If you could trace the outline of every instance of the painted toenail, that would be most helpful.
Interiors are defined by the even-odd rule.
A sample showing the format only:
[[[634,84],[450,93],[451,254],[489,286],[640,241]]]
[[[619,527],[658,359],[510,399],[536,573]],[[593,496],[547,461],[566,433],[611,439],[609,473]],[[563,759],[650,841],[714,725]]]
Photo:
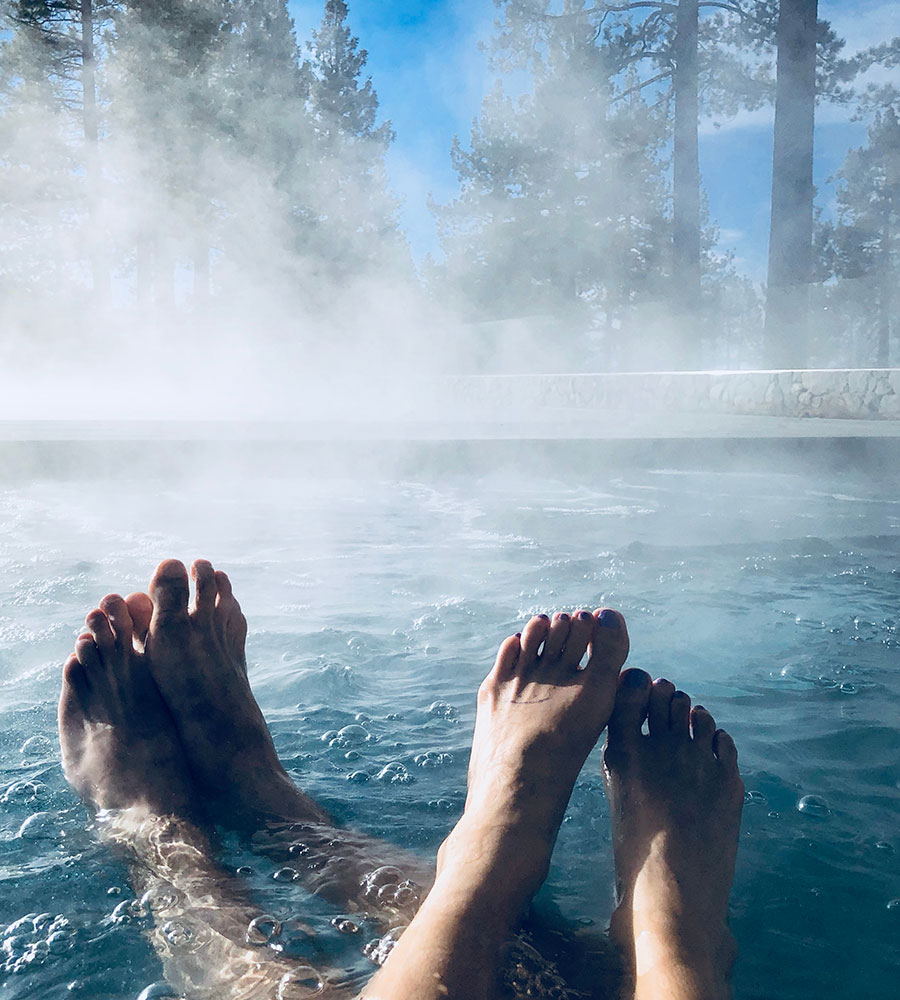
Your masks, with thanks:
[[[560,621],[569,621],[570,617],[567,613],[563,612],[558,612],[555,617]]]
[[[630,670],[625,673],[623,680],[624,686],[632,688],[643,688],[646,683],[646,676],[641,670]]]
[[[605,608],[600,614],[597,620],[602,627],[617,629],[620,627],[620,621],[619,617],[615,612]]]
[[[522,633],[520,632],[518,632],[514,634],[516,638],[521,639]]]
[[[550,621],[550,619],[548,615],[543,613],[537,616],[537,617],[541,619],[546,621]]]
[[[579,620],[584,621],[589,621],[592,617],[589,612],[583,611],[579,611],[578,616]]]

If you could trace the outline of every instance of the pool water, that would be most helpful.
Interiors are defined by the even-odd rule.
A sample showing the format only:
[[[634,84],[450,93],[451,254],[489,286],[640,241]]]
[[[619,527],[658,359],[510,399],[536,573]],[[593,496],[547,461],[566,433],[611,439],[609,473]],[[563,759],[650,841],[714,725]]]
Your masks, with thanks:
[[[591,469],[590,473],[428,477],[417,482],[266,472],[169,479],[130,471],[98,482],[87,467],[81,477],[28,479],[0,488],[0,932],[0,998],[134,998],[163,975],[140,918],[130,916],[126,860],[94,841],[86,815],[59,772],[55,714],[60,668],[87,610],[106,592],[142,589],[160,558],[206,556],[228,572],[250,623],[248,655],[253,686],[290,773],[343,822],[431,856],[461,810],[476,687],[492,662],[497,644],[535,612],[610,604],[626,613],[632,640],[631,663],[672,679],[706,706],[736,738],[747,793],[732,918],[741,953],[735,976],[739,1000],[887,996],[900,973],[900,477],[882,469],[877,480],[827,473]],[[575,926],[603,929],[612,908],[612,857],[599,754],[592,755],[575,790],[543,895]],[[314,930],[287,947],[360,974],[370,967],[361,950],[374,933],[342,934],[331,925],[339,909],[272,880],[273,866],[226,839],[226,862],[252,867],[247,886],[278,919],[298,918]],[[322,735],[359,723],[374,737],[355,746],[331,745]]]

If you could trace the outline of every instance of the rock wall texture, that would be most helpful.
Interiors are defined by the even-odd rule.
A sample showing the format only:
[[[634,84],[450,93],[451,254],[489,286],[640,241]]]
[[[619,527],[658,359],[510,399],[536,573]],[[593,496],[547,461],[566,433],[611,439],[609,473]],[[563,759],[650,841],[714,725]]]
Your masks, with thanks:
[[[654,411],[883,420],[900,420],[900,369],[872,369],[830,370],[635,373],[526,375],[457,377],[451,380],[450,391],[457,404],[465,403],[473,410],[497,410],[498,406],[517,414],[533,410],[627,410]]]

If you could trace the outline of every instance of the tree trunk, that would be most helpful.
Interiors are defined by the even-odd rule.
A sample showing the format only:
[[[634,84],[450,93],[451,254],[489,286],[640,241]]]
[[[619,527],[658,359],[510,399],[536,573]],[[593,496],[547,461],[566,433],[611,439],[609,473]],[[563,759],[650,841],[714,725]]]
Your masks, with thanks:
[[[768,362],[776,368],[799,368],[808,365],[808,320],[809,284],[812,278],[813,186],[813,157],[816,81],[817,0],[781,0],[777,29],[777,70],[766,326]]]
[[[88,246],[92,276],[92,283],[95,294],[105,296],[108,291],[109,275],[103,259],[103,242],[99,234],[99,217],[100,183],[94,37],[94,21],[93,0],[81,0],[82,123],[85,146],[85,179],[87,188],[88,220],[89,227]]]
[[[683,326],[679,337],[683,356],[679,359],[686,368],[697,367],[700,355],[699,332],[697,321],[700,304],[701,265],[700,258],[700,180],[698,141],[698,40],[699,18],[698,0],[679,0],[676,15],[676,31],[673,49],[674,133],[673,156],[673,291],[679,323]]]

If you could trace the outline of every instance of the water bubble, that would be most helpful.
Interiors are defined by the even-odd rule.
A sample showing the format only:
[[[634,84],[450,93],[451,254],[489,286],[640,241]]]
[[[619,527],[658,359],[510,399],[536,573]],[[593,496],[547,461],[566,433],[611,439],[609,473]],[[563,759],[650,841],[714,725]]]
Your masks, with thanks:
[[[841,683],[839,690],[842,695],[854,695],[858,693],[858,689],[856,685],[848,682]]]
[[[291,882],[300,878],[300,874],[296,869],[286,866],[275,872],[272,877],[275,881],[282,882]]]
[[[403,717],[401,714],[394,712],[386,715],[385,718],[386,721],[401,721]]]
[[[47,839],[53,839],[58,833],[58,821],[56,815],[50,812],[38,812],[33,814],[24,821],[20,827],[17,834],[19,838],[28,840]]]
[[[876,849],[888,852],[892,852],[893,848],[892,844],[886,841],[879,841],[874,844]]]
[[[44,797],[49,790],[42,782],[25,779],[12,782],[0,797],[0,803],[6,804],[11,803],[18,803],[27,804]]]
[[[820,796],[811,794],[803,796],[799,801],[797,805],[797,810],[806,815],[816,818],[824,818],[830,814],[830,809],[825,799]]]
[[[33,921],[37,914],[31,913],[23,916],[17,919],[8,925],[4,932],[4,937],[25,933],[29,935],[33,933],[34,927]]]
[[[145,913],[158,912],[174,908],[181,903],[181,894],[173,887],[155,887],[146,891],[140,899],[139,905]]]
[[[889,901],[886,905],[886,909],[893,911],[897,911],[900,915],[900,898],[894,898]]]
[[[322,992],[325,987],[322,975],[316,970],[310,966],[299,966],[283,976],[279,983],[276,996],[278,1000],[300,1000]]]
[[[767,802],[766,796],[762,792],[755,790],[750,790],[745,792],[744,799],[745,804],[766,804]]]
[[[330,742],[338,737],[338,732],[334,730],[329,730],[322,734],[320,738],[323,742]]]
[[[117,886],[112,886],[107,889],[107,896],[116,896],[120,895],[122,891],[121,887]]]
[[[347,780],[356,783],[364,783],[369,781],[370,775],[365,770],[355,770],[347,775]]]
[[[453,803],[451,800],[444,798],[437,798],[439,799],[429,801],[427,805],[431,808],[443,811],[449,811],[453,809]]]
[[[280,921],[270,915],[262,915],[255,918],[249,923],[245,936],[248,943],[256,945],[266,944],[274,937],[281,933],[282,926]]]
[[[391,761],[383,767],[376,776],[376,780],[392,783],[412,783],[415,779],[402,762],[398,761]]]
[[[254,874],[254,870],[250,866],[244,865],[236,868],[236,874],[243,876],[250,876]]]
[[[41,735],[36,735],[26,739],[20,747],[20,753],[27,757],[36,757],[48,755],[52,753],[52,743],[48,737]]]
[[[334,917],[331,922],[334,927],[341,933],[348,934],[357,934],[361,928],[352,920],[346,918]]]
[[[164,981],[159,981],[148,986],[138,995],[137,1000],[180,1000],[182,994],[177,990]]]
[[[296,842],[289,847],[288,853],[292,856],[302,856],[307,855],[311,852],[309,846],[300,842]]]
[[[405,929],[405,925],[390,929],[383,937],[370,941],[363,950],[364,955],[375,965],[380,966],[384,963]]]
[[[350,750],[344,755],[346,760],[351,761],[359,760],[361,756],[359,752],[355,750]]]
[[[130,923],[133,918],[132,903],[131,899],[119,903],[112,912],[111,919],[114,924],[125,924]]]
[[[452,754],[438,751],[427,751],[414,757],[414,763],[421,767],[438,767],[448,763],[452,763],[453,759]]]
[[[363,724],[371,721],[370,717],[364,713],[361,712],[356,714],[354,718],[357,723]]]
[[[428,708],[428,714],[433,716],[450,720],[456,720],[458,717],[458,710],[445,701],[435,701]]]
[[[69,950],[74,945],[73,936],[70,932],[63,930],[52,932],[47,938],[47,944],[50,952],[55,955],[61,954]]]
[[[170,943],[176,946],[180,946],[186,944],[193,936],[191,930],[180,921],[168,921],[161,928],[163,934]]]
[[[413,906],[418,903],[418,895],[414,888],[408,885],[400,885],[396,890],[394,894],[393,905],[398,908],[403,908]]]

